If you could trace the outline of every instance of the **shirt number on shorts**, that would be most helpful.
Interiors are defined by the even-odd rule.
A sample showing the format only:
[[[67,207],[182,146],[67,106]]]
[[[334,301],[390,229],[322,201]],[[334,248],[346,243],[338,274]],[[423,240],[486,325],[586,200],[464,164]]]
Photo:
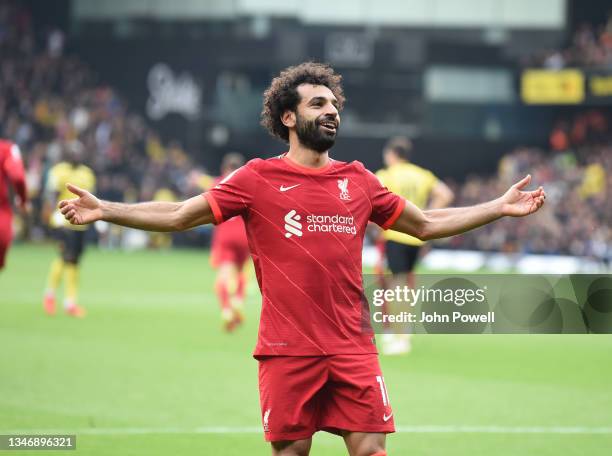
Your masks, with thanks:
[[[376,376],[376,381],[377,381],[379,385],[384,406],[388,406],[389,402],[389,399],[386,387],[384,381],[384,377],[380,376]]]

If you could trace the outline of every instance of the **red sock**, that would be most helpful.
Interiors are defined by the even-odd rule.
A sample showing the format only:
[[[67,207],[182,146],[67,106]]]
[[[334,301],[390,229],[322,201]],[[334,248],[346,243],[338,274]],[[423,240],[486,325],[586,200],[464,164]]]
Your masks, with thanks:
[[[237,285],[235,295],[238,299],[243,300],[245,295],[246,279],[245,275],[242,271],[238,273],[237,281]]]
[[[377,452],[371,455],[372,456],[387,456],[387,455],[386,451],[380,451],[378,452]]]
[[[222,310],[227,309],[231,309],[231,305],[230,298],[228,290],[227,283],[223,280],[218,279],[215,283],[215,289],[219,302],[221,306]]]

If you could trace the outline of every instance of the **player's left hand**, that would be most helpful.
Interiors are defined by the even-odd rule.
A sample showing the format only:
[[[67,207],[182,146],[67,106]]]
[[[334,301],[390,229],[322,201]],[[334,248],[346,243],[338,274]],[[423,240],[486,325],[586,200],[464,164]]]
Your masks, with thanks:
[[[501,198],[502,206],[502,215],[506,216],[521,217],[531,214],[539,210],[545,202],[546,195],[542,186],[533,191],[521,191],[531,182],[531,175],[528,175],[512,186]]]

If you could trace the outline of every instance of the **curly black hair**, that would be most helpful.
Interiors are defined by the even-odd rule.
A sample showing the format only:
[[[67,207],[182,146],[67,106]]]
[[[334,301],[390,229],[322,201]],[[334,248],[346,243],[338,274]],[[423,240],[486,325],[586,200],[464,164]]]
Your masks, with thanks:
[[[261,125],[265,127],[271,135],[288,143],[289,137],[289,130],[281,121],[282,114],[288,110],[294,111],[301,100],[297,88],[301,84],[323,85],[330,89],[338,101],[338,109],[341,110],[345,102],[345,98],[341,82],[343,76],[336,74],[330,65],[313,62],[306,62],[299,65],[286,68],[276,77],[272,81],[269,88],[264,92],[263,101],[263,109],[261,115]]]

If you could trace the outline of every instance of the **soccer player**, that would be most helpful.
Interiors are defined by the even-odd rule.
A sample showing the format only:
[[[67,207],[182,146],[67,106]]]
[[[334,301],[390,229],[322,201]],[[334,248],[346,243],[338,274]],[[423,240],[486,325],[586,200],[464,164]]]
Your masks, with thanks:
[[[213,236],[211,252],[211,264],[218,270],[215,282],[215,289],[221,308],[223,324],[226,331],[230,332],[243,322],[244,318],[243,311],[246,283],[245,265],[249,258],[249,248],[243,219],[236,215],[216,227]],[[237,153],[229,153],[224,156],[221,166],[221,176],[214,184],[218,184],[244,164],[244,157]]]
[[[217,271],[215,282],[215,289],[221,309],[222,324],[225,331],[231,332],[244,321],[243,309],[246,285],[246,275],[244,267],[249,258],[249,248],[244,223],[241,217],[237,216],[229,219],[216,227],[214,231],[211,248],[211,264]],[[230,152],[223,157],[221,165],[221,177],[214,178],[202,172],[193,175],[192,179],[197,187],[207,190],[220,183],[224,178],[244,165],[245,159],[240,153]]]
[[[452,202],[454,195],[451,189],[430,171],[409,162],[412,147],[412,143],[407,137],[394,137],[386,144],[383,150],[383,158],[386,168],[379,170],[376,174],[382,184],[392,192],[401,196],[415,205],[420,209],[438,209],[446,207]],[[420,248],[426,243],[413,236],[394,230],[387,230],[382,233],[388,266],[393,276],[391,282],[391,288],[407,286],[415,289],[415,278],[414,269],[418,261]],[[409,334],[385,334],[382,339],[382,349],[385,354],[400,354],[410,351],[411,343]]]
[[[84,154],[83,145],[77,140],[64,144],[64,160],[52,167],[49,171],[45,191],[47,203],[51,202],[56,208],[50,217],[49,224],[54,230],[59,242],[59,256],[53,260],[49,271],[43,304],[45,312],[49,315],[54,315],[56,311],[56,293],[65,275],[66,283],[64,297],[64,310],[68,315],[76,317],[84,317],[86,312],[84,308],[78,305],[78,286],[79,262],[84,249],[87,226],[69,224],[57,207],[58,198],[63,200],[71,195],[65,183],[72,182],[89,191],[94,191],[96,180],[93,170],[84,164]]]
[[[18,198],[18,206],[24,215],[27,211],[27,198],[24,168],[19,147],[15,144],[9,141],[0,139],[0,271],[4,268],[6,256],[12,240],[12,208],[9,190],[9,186],[12,186]]]
[[[345,100],[339,75],[326,65],[308,62],[283,70],[265,91],[262,124],[274,135],[289,144],[288,152],[267,160],[255,159],[229,175],[210,191],[182,202],[129,204],[101,201],[89,192],[74,185],[67,185],[77,198],[60,201],[61,212],[72,224],[80,225],[102,220],[139,229],[163,231],[184,230],[205,223],[219,223],[238,215],[243,218],[262,296],[262,306],[258,340],[254,354],[259,363],[259,383],[263,428],[266,440],[271,442],[273,455],[309,455],[312,435],[321,429],[342,435],[351,455],[384,456],[386,434],[394,431],[393,415],[384,379],[379,366],[374,336],[369,321],[368,305],[363,293],[361,254],[364,234],[368,221],[426,240],[459,234],[506,216],[525,216],[538,210],[544,202],[544,190],[522,191],[531,179],[528,175],[495,200],[471,207],[423,210],[383,187],[378,179],[359,162],[339,162],[329,156],[340,126],[340,114]]]

